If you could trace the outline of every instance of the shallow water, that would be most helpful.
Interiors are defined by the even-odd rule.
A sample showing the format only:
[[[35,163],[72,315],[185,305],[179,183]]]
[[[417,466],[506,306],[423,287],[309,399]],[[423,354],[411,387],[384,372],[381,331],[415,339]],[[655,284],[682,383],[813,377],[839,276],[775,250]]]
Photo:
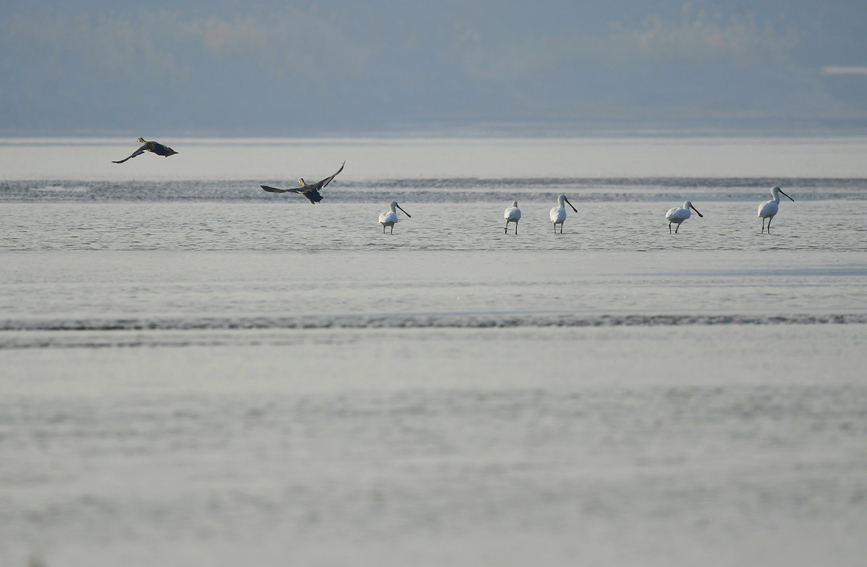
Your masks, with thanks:
[[[35,335],[19,331],[57,331],[68,341],[79,335],[73,331],[99,332],[154,330],[198,331],[235,329],[422,328],[544,327],[787,324],[864,324],[867,311],[864,296],[867,268],[862,254],[850,252],[768,252],[720,251],[715,254],[691,251],[623,252],[569,251],[527,252],[369,251],[364,253],[324,252],[314,253],[139,251],[6,253],[0,283],[0,308],[4,314],[0,330],[11,343],[22,346]]]
[[[653,250],[738,251],[867,251],[867,200],[829,200],[783,203],[772,224],[772,235],[761,234],[762,221],[756,215],[758,203],[747,201],[692,201],[705,218],[694,216],[683,223],[676,236],[669,234],[665,211],[683,202],[619,202],[585,203],[573,201],[579,212],[568,215],[562,235],[554,234],[548,215],[552,202],[518,201],[523,214],[517,234],[504,235],[503,211],[510,202],[438,203],[398,201],[413,218],[399,220],[393,236],[383,235],[377,218],[388,204],[328,203],[320,205],[193,202],[105,203],[4,203],[4,230],[0,239],[0,250],[21,252],[106,250],[225,251],[341,251],[348,252],[371,251],[649,251]]]
[[[867,175],[849,155],[862,141],[760,144],[732,140],[697,144],[693,157],[722,149],[719,179],[705,162],[659,165],[660,155],[687,142],[602,144],[600,172],[628,153],[635,173],[595,180],[543,143],[502,142],[334,144],[246,143],[242,154],[360,152],[369,170],[329,187],[320,206],[259,190],[255,180],[291,183],[292,175],[254,166],[195,166],[208,149],[226,161],[234,145],[202,142],[186,148],[187,162],[131,160],[123,176],[170,164],[181,169],[134,181],[75,164],[105,143],[3,142],[0,162],[23,161],[15,174],[4,166],[0,194],[0,565],[26,565],[30,556],[51,566],[138,565],[576,565],[860,565],[867,550],[867,230]],[[779,167],[796,157],[802,169],[784,187],[797,202],[784,201],[768,236],[755,213]],[[567,192],[580,213],[568,216],[563,234],[554,235],[546,214],[559,192]],[[689,198],[702,213],[669,235],[663,212]],[[413,215],[385,236],[375,219],[393,197]],[[502,210],[516,197],[524,213],[518,235],[502,233]],[[512,174],[471,179],[473,164],[490,173],[506,150]],[[57,163],[37,175],[30,159],[47,149],[59,153]],[[410,165],[427,150],[432,176]],[[562,152],[595,145],[573,141]]]

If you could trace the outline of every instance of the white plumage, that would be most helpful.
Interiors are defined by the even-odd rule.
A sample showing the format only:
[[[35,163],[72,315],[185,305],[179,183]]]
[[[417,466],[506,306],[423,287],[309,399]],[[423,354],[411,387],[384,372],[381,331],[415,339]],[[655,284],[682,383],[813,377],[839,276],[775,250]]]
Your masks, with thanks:
[[[515,234],[517,234],[517,230],[518,222],[521,217],[521,212],[518,206],[517,201],[513,201],[511,207],[507,208],[504,213],[505,225],[505,230],[504,234],[508,232],[508,223],[515,223]]]
[[[781,193],[794,202],[794,200],[784,192],[778,186],[774,186],[771,190],[773,199],[760,204],[758,208],[758,215],[762,220],[763,224],[762,228],[762,232],[764,232],[765,228],[764,218],[768,219],[767,229],[769,234],[771,221],[778,211],[780,199],[779,194]]]
[[[690,201],[685,201],[682,207],[675,207],[668,210],[665,217],[669,222],[669,229],[671,234],[671,224],[673,223],[677,225],[675,232],[676,234],[681,223],[690,218],[691,214],[690,209],[694,210],[700,218],[704,216],[692,205]]]
[[[396,201],[392,201],[389,206],[390,210],[389,212],[384,212],[379,215],[379,221],[383,228],[383,233],[385,233],[385,227],[388,226],[391,228],[391,234],[393,234],[393,230],[394,224],[398,222],[398,217],[396,213],[396,209],[399,209],[411,219],[411,215],[401,208]]]
[[[549,215],[556,234],[556,226],[559,224],[561,228],[561,234],[563,230],[563,224],[567,215],[564,203],[568,203],[575,213],[577,213],[577,209],[569,202],[565,195],[562,194],[558,196],[558,206],[551,209]]]

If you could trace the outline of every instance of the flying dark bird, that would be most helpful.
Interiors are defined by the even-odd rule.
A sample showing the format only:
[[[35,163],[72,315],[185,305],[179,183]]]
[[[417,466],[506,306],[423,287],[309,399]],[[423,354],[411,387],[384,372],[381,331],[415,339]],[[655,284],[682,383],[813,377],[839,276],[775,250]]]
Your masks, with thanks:
[[[313,184],[307,184],[303,178],[298,179],[302,186],[298,188],[282,189],[261,185],[262,189],[268,192],[277,193],[293,192],[301,194],[309,200],[313,205],[321,201],[322,197],[318,190],[325,188],[343,169],[345,164],[345,160],[340,168],[333,174]]]
[[[141,147],[128,157],[119,161],[113,161],[112,163],[120,164],[147,151],[149,151],[158,155],[167,157],[179,153],[171,148],[154,141],[147,141],[140,137],[137,141],[143,144]]]

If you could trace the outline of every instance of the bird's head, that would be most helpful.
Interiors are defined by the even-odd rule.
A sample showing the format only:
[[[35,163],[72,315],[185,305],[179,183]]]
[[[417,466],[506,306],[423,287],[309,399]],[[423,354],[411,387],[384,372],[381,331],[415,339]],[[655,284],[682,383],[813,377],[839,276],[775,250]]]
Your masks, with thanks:
[[[145,141],[142,137],[140,137],[136,140],[140,143],[146,143],[146,139]]]
[[[303,178],[299,178],[299,183],[303,186],[307,186],[307,185]]]

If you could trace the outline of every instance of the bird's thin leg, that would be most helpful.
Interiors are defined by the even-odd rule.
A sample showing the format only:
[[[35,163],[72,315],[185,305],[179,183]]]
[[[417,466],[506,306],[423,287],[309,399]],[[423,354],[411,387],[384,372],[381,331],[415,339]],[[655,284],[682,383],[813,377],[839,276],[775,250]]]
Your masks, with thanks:
[[[671,223],[672,225],[671,221],[669,224],[669,228],[670,234],[672,233],[671,228]]]
[[[769,217],[768,222],[767,231],[769,235],[770,233],[770,228],[771,222],[773,217]]]
[[[505,224],[504,234],[507,234],[508,230],[508,219]]]
[[[675,230],[675,234],[677,234],[679,229],[679,226],[681,225],[678,224]]]
[[[762,229],[762,233],[764,233],[765,224],[765,220],[763,216],[762,220],[763,224]]]
[[[515,235],[517,235],[518,222],[515,222]]]
[[[390,233],[391,234],[393,234],[393,229],[394,225],[392,224],[390,228],[391,228]]]

